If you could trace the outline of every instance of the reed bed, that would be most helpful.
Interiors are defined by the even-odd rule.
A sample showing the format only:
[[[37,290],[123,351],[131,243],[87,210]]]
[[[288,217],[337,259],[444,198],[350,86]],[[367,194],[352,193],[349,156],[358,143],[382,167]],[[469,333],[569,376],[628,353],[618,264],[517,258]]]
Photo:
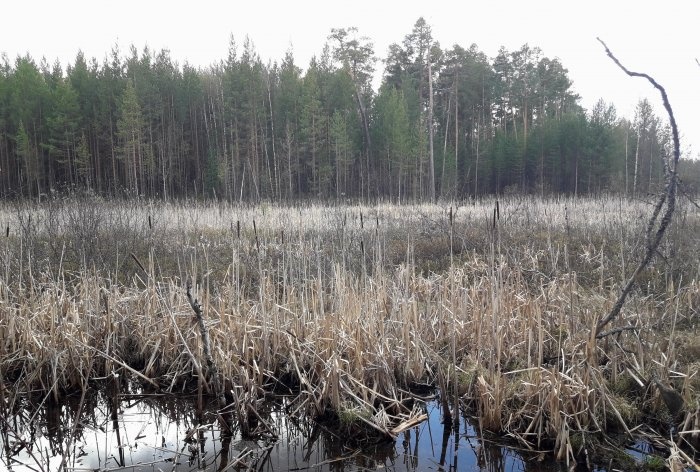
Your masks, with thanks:
[[[333,416],[344,424],[392,438],[421,419],[416,387],[439,387],[446,421],[461,409],[477,416],[480,428],[508,435],[530,448],[553,451],[559,459],[572,459],[582,451],[581,437],[614,431],[630,432],[650,423],[675,427],[688,444],[696,442],[700,425],[700,380],[696,377],[700,340],[696,331],[700,293],[700,211],[683,201],[660,254],[639,280],[639,286],[606,337],[595,339],[594,327],[615,302],[617,291],[638,260],[649,204],[616,198],[556,199],[515,198],[442,205],[241,206],[218,203],[120,202],[71,197],[39,203],[6,204],[0,210],[7,231],[0,246],[3,275],[0,279],[0,371],[3,406],[18,392],[60,395],[91,388],[99,380],[122,375],[171,393],[196,388],[212,394],[200,333],[184,288],[189,278],[205,316],[218,375],[242,430],[249,435],[275,433],[256,412],[267,394],[281,389],[298,395],[287,410],[290,415]],[[674,411],[659,384],[683,398],[681,411]]]

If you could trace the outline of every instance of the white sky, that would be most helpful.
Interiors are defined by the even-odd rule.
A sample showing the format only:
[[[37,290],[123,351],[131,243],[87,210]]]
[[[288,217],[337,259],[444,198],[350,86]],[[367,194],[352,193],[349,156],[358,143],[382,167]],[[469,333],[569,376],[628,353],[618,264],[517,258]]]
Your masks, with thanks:
[[[358,26],[360,34],[374,41],[376,56],[384,58],[389,44],[401,41],[421,15],[432,26],[434,38],[446,49],[457,43],[466,48],[474,43],[491,58],[502,44],[511,52],[525,43],[541,48],[545,56],[559,58],[567,69],[583,106],[589,109],[600,97],[616,105],[619,116],[633,117],[634,107],[640,98],[648,97],[660,116],[666,117],[658,94],[644,79],[629,78],[608,59],[595,36],[600,36],[629,69],[650,74],[667,90],[682,136],[682,147],[693,156],[700,155],[700,68],[695,59],[700,57],[700,18],[693,0],[591,0],[576,2],[561,0],[446,1],[316,0],[244,0],[183,2],[155,0],[122,0],[109,2],[98,0],[7,0],[1,7],[0,52],[6,52],[11,60],[27,51],[38,61],[44,56],[52,64],[57,57],[64,66],[73,62],[80,48],[88,58],[96,57],[100,62],[116,43],[125,55],[132,43],[140,50],[147,44],[154,50],[168,48],[175,61],[205,67],[226,57],[230,33],[241,47],[246,34],[252,39],[263,61],[280,61],[291,45],[298,65],[304,68],[312,55],[320,53],[331,28]],[[383,72],[383,65],[377,62],[377,73]]]

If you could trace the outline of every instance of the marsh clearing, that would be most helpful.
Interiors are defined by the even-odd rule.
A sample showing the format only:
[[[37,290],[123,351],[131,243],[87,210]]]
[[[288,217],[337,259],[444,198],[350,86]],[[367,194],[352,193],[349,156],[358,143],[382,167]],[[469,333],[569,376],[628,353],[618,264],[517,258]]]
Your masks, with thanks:
[[[204,345],[184,289],[188,279],[201,306],[211,341],[211,355],[225,393],[232,438],[279,444],[284,434],[267,413],[271,393],[294,396],[284,417],[333,423],[342,436],[360,438],[363,445],[388,441],[397,449],[403,438],[433,423],[436,409],[441,422],[467,425],[459,419],[470,417],[481,441],[487,433],[569,465],[582,461],[591,445],[619,432],[630,439],[648,429],[669,440],[660,463],[692,465],[700,427],[698,305],[700,298],[700,211],[690,202],[681,200],[673,223],[653,264],[640,277],[635,291],[606,335],[597,340],[592,330],[611,307],[643,248],[648,203],[617,198],[563,199],[510,198],[446,205],[301,206],[202,204],[173,204],[74,197],[5,206],[0,212],[7,231],[2,243],[0,334],[2,341],[0,364],[4,435],[19,434],[16,407],[38,397],[61,403],[69,394],[83,399],[79,413],[99,384],[115,377],[132,379],[160,394],[198,395],[200,405],[213,391],[212,376],[204,361]],[[427,406],[416,391],[436,387],[441,394]],[[76,426],[71,426],[66,437],[72,443]],[[5,448],[3,461],[9,462],[12,450]]]

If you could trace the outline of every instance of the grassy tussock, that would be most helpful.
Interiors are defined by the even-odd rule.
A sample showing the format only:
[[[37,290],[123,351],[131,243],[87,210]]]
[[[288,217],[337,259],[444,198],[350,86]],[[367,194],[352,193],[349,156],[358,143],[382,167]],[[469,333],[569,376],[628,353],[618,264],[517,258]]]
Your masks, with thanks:
[[[500,201],[499,219],[494,220],[494,201],[458,207],[451,222],[447,206],[306,207],[199,205],[102,201],[91,198],[2,208],[0,218],[10,228],[0,246],[4,275],[0,281],[0,376],[17,391],[62,392],[86,388],[95,380],[121,373],[175,392],[198,384],[207,391],[201,340],[182,286],[191,276],[208,324],[215,362],[239,417],[256,426],[255,409],[264,395],[284,384],[300,391],[291,413],[319,416],[332,412],[345,422],[355,421],[384,432],[415,416],[408,391],[417,384],[441,385],[445,396],[460,398],[461,407],[477,414],[482,429],[507,433],[527,443],[552,448],[561,459],[573,456],[572,435],[634,428],[658,401],[658,393],[638,379],[658,378],[676,387],[689,406],[680,421],[681,431],[698,429],[697,333],[698,269],[698,212],[682,205],[668,243],[613,327],[631,328],[597,341],[590,330],[610,308],[642,245],[647,204],[610,199],[553,201],[531,199]]]

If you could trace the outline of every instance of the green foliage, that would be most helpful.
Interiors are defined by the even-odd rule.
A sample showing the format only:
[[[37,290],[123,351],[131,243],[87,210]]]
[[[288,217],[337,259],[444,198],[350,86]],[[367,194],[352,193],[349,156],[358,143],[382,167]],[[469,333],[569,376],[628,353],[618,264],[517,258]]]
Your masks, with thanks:
[[[434,173],[439,197],[447,199],[510,191],[542,194],[596,194],[612,190],[639,195],[655,190],[663,181],[663,160],[669,151],[668,126],[643,99],[632,119],[618,118],[613,105],[601,100],[591,111],[581,109],[566,68],[558,59],[545,57],[540,49],[526,44],[513,52],[503,48],[491,60],[475,45],[442,49],[424,18],[419,18],[403,39],[388,48],[381,86],[374,92],[376,60],[373,43],[355,28],[332,28],[328,43],[303,71],[289,50],[280,62],[263,63],[248,37],[240,49],[232,37],[226,59],[201,70],[173,61],[168,50],[130,49],[124,55],[115,46],[101,63],[78,52],[72,65],[37,63],[29,56],[0,60],[0,195],[35,196],[68,186],[90,187],[100,194],[117,194],[123,191],[164,198],[214,195],[230,200],[321,198],[387,198],[416,201],[429,197]],[[698,187],[693,171],[686,174],[689,190]],[[429,137],[433,133],[434,152],[431,160]],[[431,110],[430,78],[433,86]]]
[[[414,142],[415,138],[408,113],[408,108],[403,91],[385,85],[380,91],[375,104],[375,123],[374,127],[376,148],[383,163],[384,171],[387,175],[393,177],[390,181],[391,193],[401,199],[403,195],[409,194],[414,187],[417,180]]]

